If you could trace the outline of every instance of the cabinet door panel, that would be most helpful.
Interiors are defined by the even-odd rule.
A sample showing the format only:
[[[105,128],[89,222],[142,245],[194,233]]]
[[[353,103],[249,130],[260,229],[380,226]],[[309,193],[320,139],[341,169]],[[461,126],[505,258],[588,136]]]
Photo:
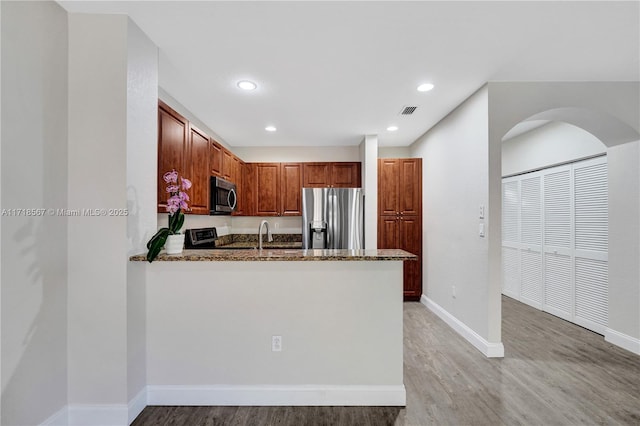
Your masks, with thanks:
[[[302,178],[302,167],[301,163],[281,163],[281,184],[280,184],[281,200],[282,205],[280,211],[284,216],[301,216],[302,214],[301,198]]]
[[[303,170],[303,187],[326,187],[330,186],[330,163],[304,163]]]
[[[345,163],[331,163],[330,176],[331,174],[331,181],[330,185],[333,187],[340,188],[340,187],[347,188],[360,187],[360,163],[350,162]]]
[[[223,149],[221,145],[211,139],[210,146],[210,174],[214,176],[222,176],[222,161]]]
[[[187,152],[187,160],[188,170],[184,176],[192,181],[192,186],[189,192],[190,200],[189,204],[192,214],[209,214],[208,204],[209,172],[209,141],[206,135],[194,127],[190,127],[189,134],[189,146]]]
[[[246,210],[247,200],[246,193],[245,189],[247,185],[246,182],[246,164],[241,160],[237,157],[234,157],[235,161],[235,174],[232,180],[236,185],[237,197],[237,204],[236,209],[233,214],[243,216],[241,215],[246,215]]]
[[[184,172],[184,154],[186,149],[188,124],[187,120],[171,110],[160,107],[158,111],[158,212],[166,212],[167,199],[166,184],[163,179],[163,174],[175,168],[182,176]]]
[[[378,248],[383,249],[393,249],[400,248],[399,243],[400,239],[399,234],[399,220],[394,216],[379,216],[378,221]]]
[[[403,278],[404,300],[419,300],[422,294],[422,279],[421,275],[422,267],[421,265],[422,259],[420,258],[414,261],[403,261]]]
[[[400,218],[400,243],[398,247],[411,253],[419,256],[421,255],[422,239],[421,222],[419,217],[415,216],[405,216]]]
[[[378,159],[378,215],[394,215],[399,211],[398,207],[399,189],[399,164],[397,160],[389,159]]]
[[[280,202],[280,193],[279,189],[280,177],[280,163],[256,163],[256,195],[257,199],[256,212],[257,216],[277,216],[279,212]]]
[[[422,182],[421,181],[421,159],[403,159],[399,161],[400,175],[399,188],[398,210],[406,215],[419,215],[421,211]]]
[[[233,172],[234,161],[233,160],[233,153],[223,148],[222,155],[222,177],[227,180],[231,180],[231,176]]]
[[[244,171],[243,190],[244,194],[239,194],[245,200],[244,215],[249,216],[256,216],[257,193],[256,190],[257,183],[256,174],[256,163],[246,163],[244,166]]]
[[[405,299],[411,299],[416,300],[420,298],[422,293],[422,269],[421,265],[422,259],[422,230],[421,221],[418,216],[405,216],[400,219],[400,248],[418,256],[418,260],[414,261],[405,261],[403,266],[404,276],[404,293]]]

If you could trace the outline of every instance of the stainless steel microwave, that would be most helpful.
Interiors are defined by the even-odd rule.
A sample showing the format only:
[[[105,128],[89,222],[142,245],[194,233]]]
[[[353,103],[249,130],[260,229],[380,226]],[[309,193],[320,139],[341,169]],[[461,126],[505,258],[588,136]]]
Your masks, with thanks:
[[[221,178],[212,176],[210,179],[210,215],[229,215],[236,209],[237,201],[236,185]]]

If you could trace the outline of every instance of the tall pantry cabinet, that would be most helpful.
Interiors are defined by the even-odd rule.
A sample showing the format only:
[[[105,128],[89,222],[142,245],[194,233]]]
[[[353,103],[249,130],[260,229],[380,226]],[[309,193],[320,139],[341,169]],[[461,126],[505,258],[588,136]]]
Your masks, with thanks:
[[[404,261],[404,300],[419,300],[422,294],[422,159],[418,158],[384,159],[380,158],[378,162],[378,249],[403,249],[418,256],[418,261]]]

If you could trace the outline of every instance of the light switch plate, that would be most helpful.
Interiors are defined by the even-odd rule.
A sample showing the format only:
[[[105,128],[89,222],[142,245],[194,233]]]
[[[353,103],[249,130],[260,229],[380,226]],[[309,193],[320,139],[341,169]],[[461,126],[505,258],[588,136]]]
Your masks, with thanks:
[[[479,226],[479,235],[480,237],[484,237],[485,235],[485,225],[482,223],[480,223]]]
[[[479,210],[479,217],[480,219],[484,219],[485,215],[485,207],[484,205],[480,205]]]

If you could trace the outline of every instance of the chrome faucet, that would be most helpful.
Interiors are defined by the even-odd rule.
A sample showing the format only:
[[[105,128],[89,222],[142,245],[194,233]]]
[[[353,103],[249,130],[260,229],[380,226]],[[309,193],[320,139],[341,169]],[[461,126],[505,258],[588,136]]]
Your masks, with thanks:
[[[272,243],[273,239],[273,238],[271,233],[269,229],[269,224],[267,220],[262,220],[262,221],[259,226],[258,237],[259,245],[259,249],[262,250],[262,242],[263,244],[262,238],[263,230],[263,226],[266,226],[267,234],[267,241]]]

